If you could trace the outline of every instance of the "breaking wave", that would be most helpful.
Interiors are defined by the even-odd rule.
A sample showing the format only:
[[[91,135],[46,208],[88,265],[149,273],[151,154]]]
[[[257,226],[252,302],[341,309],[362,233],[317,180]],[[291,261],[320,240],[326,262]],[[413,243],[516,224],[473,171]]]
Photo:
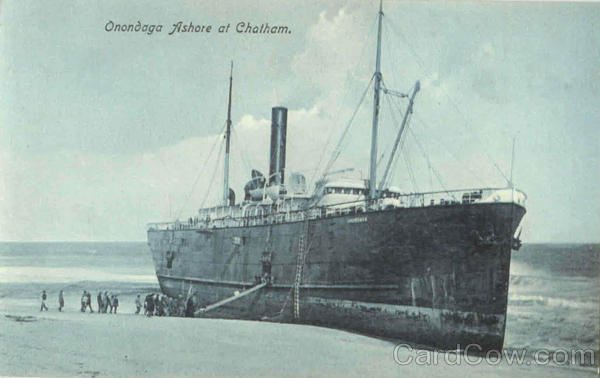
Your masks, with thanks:
[[[597,307],[597,303],[586,301],[581,301],[569,299],[551,297],[531,295],[509,295],[508,301],[510,306],[535,306],[533,305],[549,306],[566,307],[574,309],[586,309],[593,310]]]
[[[68,267],[63,268],[57,267],[14,266],[13,266],[9,267],[0,267],[0,283],[63,283],[83,281],[109,281],[126,282],[149,283],[157,283],[156,275],[138,274],[129,274],[112,272],[103,270],[77,267]]]

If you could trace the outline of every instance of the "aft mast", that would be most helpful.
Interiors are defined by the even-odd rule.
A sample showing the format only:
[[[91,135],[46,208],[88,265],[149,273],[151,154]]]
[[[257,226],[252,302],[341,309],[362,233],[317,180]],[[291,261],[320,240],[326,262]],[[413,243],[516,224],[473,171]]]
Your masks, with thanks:
[[[225,150],[224,167],[223,195],[223,205],[228,207],[229,201],[229,171],[230,149],[231,123],[232,125],[231,116],[232,87],[232,78],[233,62],[231,62],[230,78],[229,93],[228,104],[227,119],[225,135],[225,142],[226,146]]]
[[[381,49],[381,41],[382,19],[383,15],[382,8],[382,0],[380,0],[380,5],[378,23],[378,29],[377,46],[375,75],[374,94],[374,102],[372,128],[371,151],[370,157],[369,196],[372,199],[376,197],[377,149],[377,134],[379,114],[380,105],[381,73],[380,69]]]

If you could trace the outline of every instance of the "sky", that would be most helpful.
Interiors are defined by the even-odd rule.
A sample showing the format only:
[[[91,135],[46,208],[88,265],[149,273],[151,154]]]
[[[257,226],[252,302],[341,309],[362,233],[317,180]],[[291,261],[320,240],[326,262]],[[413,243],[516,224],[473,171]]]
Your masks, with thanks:
[[[0,241],[84,241],[145,240],[147,222],[187,219],[201,207],[218,203],[222,180],[222,131],[226,118],[229,69],[233,60],[232,149],[231,184],[239,199],[253,167],[267,173],[271,107],[278,106],[289,108],[286,172],[299,171],[313,183],[331,156],[356,109],[356,115],[340,145],[341,154],[331,169],[355,168],[354,175],[368,177],[373,92],[368,85],[374,70],[378,3],[365,1],[130,1],[51,2],[3,0],[0,7]],[[600,242],[600,3],[383,1],[382,74],[386,88],[407,94],[418,79],[422,85],[389,182],[407,192],[505,186],[512,170],[513,184],[529,196],[521,238],[526,242]],[[382,174],[407,100],[384,94],[379,134],[378,175]],[[237,33],[236,24],[286,26],[290,33],[274,34]],[[107,31],[110,24],[162,25],[160,33]],[[178,21],[213,27],[210,33],[170,32]],[[230,24],[229,32],[219,34],[218,27]]]

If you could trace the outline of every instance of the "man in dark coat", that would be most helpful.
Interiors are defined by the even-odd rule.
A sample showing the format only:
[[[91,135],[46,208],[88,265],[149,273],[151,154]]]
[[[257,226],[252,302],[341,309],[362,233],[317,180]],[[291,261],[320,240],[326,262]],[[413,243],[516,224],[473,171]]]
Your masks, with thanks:
[[[60,290],[58,300],[59,304],[59,308],[58,308],[61,313],[64,306],[64,297],[63,290]]]
[[[102,298],[103,298],[103,307],[102,312],[105,313],[107,312],[107,308],[109,304],[110,300],[108,295],[108,291],[105,291]]]
[[[97,296],[98,312],[99,313],[103,312],[102,311],[103,306],[102,293],[103,292],[99,291]]]
[[[187,301],[186,305],[185,314],[186,317],[194,317],[194,303],[193,296],[190,296]]]
[[[119,304],[118,301],[117,295],[114,295],[112,298],[112,305],[114,312],[114,314],[117,314],[117,309]]]
[[[153,315],[154,311],[154,305],[153,294],[148,294],[145,299],[146,309],[146,315],[150,317]]]

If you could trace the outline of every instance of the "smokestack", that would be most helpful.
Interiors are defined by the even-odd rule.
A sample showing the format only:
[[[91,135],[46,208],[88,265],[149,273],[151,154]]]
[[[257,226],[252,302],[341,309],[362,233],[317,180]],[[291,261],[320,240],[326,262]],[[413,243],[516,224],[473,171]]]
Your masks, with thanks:
[[[287,108],[283,107],[273,107],[272,110],[271,137],[270,160],[269,181],[270,184],[284,184],[284,179],[285,162],[286,142],[287,118]],[[273,175],[277,172],[281,173],[278,175]]]

